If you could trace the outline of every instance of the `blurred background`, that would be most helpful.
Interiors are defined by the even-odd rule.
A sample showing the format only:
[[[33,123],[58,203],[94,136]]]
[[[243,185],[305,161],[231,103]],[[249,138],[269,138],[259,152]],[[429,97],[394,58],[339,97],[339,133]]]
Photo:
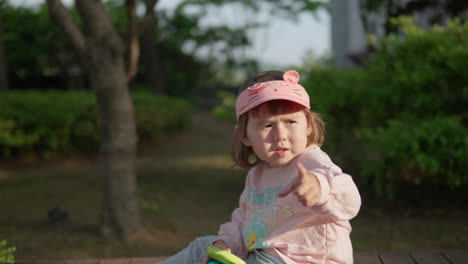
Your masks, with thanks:
[[[353,246],[357,251],[468,249],[468,172],[467,104],[468,100],[468,2],[460,0],[348,0],[316,1],[258,0],[154,0],[76,1],[0,0],[0,262],[11,263],[17,260],[137,257],[172,255],[198,236],[216,234],[220,224],[229,220],[243,187],[246,171],[232,166],[230,159],[231,137],[236,120],[234,112],[237,89],[247,77],[261,71],[273,69],[299,71],[303,85],[311,96],[312,109],[322,115],[327,125],[324,149],[342,169],[352,175],[360,190],[363,202],[360,214],[351,221]]]

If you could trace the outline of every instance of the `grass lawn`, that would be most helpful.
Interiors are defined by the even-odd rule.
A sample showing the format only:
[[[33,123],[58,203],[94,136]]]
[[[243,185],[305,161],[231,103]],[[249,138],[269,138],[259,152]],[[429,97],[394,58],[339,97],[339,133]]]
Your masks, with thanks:
[[[146,147],[137,162],[137,170],[142,221],[145,228],[139,233],[135,242],[126,244],[115,239],[99,237],[98,230],[100,202],[99,179],[96,159],[56,161],[45,164],[30,164],[14,165],[3,163],[0,168],[0,239],[5,239],[17,248],[16,260],[136,257],[170,255],[184,247],[197,236],[216,234],[220,224],[228,220],[243,187],[245,170],[230,168],[229,152],[232,127],[228,124],[212,120],[203,114],[194,114],[192,127],[188,130],[169,137],[156,147]],[[372,199],[366,199],[365,190],[360,189],[363,196],[363,207],[358,217],[352,220],[353,229],[352,236],[355,250],[415,250],[438,249],[468,249],[468,214],[466,204],[436,202],[439,197],[433,197],[434,201],[418,202],[395,206],[383,206]],[[47,218],[48,209],[58,207],[69,212],[69,221],[53,224]]]

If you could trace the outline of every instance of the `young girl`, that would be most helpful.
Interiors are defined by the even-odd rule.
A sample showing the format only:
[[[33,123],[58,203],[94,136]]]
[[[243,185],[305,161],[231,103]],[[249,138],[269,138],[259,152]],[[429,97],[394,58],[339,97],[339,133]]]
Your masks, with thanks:
[[[340,170],[320,148],[324,138],[324,124],[319,115],[310,111],[309,96],[305,90],[299,83],[299,74],[294,71],[268,71],[252,76],[242,87],[236,103],[236,113],[238,121],[234,139],[232,156],[237,165],[250,169],[247,174],[245,187],[240,198],[239,207],[234,210],[231,221],[220,226],[218,236],[201,237],[192,242],[187,248],[162,263],[207,263],[206,248],[211,245],[228,250],[243,259],[249,264],[260,263],[353,263],[351,240],[349,236],[351,229],[349,220],[355,216],[359,210],[361,202],[359,192],[351,177]]]

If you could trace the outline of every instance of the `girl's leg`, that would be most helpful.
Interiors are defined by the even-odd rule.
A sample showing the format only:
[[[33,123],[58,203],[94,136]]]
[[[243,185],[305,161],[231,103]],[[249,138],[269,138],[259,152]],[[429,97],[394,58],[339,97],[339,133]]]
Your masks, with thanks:
[[[247,258],[243,260],[248,264],[285,264],[283,261],[276,258],[265,253],[258,254],[260,253],[256,252],[250,252],[247,257]]]
[[[248,264],[260,264],[256,259],[255,254],[251,253],[249,253],[246,259],[243,260]]]
[[[211,245],[213,241],[217,240],[219,238],[216,236],[205,236],[203,237],[199,237],[190,243],[189,246],[171,257],[159,263],[160,264],[201,264],[206,253],[206,248]]]

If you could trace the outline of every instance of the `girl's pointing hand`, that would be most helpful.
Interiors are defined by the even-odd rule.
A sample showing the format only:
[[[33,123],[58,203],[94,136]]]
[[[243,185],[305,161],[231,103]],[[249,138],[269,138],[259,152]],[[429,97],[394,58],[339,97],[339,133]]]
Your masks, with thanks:
[[[297,196],[299,202],[301,202],[304,206],[311,207],[315,205],[320,198],[321,192],[320,184],[317,178],[314,174],[308,172],[300,162],[296,166],[300,174],[295,178],[284,188],[278,194],[279,197],[284,197],[291,193]]]

